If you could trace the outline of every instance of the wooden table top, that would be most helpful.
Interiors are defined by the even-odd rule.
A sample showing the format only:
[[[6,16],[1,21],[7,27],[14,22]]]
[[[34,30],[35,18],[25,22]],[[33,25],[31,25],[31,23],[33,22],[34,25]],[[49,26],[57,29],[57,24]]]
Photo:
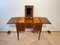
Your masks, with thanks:
[[[29,23],[38,23],[47,24],[51,24],[51,23],[47,18],[43,17],[33,17],[33,20],[25,20],[25,17],[12,17],[7,23],[7,24],[11,24],[22,23],[26,23],[24,22]]]

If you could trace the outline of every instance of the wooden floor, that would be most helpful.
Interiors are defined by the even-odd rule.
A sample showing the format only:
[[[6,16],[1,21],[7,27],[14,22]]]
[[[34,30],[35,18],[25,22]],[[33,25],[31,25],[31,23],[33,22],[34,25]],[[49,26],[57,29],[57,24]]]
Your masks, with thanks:
[[[20,34],[20,40],[17,40],[17,36],[16,32],[12,32],[11,34],[7,34],[6,32],[0,32],[0,45],[60,45],[60,32],[51,32],[51,34],[46,33],[48,32],[43,32],[41,33],[41,37],[39,41],[37,37],[39,36],[35,33],[27,32],[25,32]]]

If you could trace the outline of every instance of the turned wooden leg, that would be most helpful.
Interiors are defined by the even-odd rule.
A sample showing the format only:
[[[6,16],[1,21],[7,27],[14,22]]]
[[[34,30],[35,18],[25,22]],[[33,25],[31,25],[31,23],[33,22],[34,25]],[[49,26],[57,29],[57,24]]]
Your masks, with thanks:
[[[17,31],[17,36],[19,41],[19,31]]]

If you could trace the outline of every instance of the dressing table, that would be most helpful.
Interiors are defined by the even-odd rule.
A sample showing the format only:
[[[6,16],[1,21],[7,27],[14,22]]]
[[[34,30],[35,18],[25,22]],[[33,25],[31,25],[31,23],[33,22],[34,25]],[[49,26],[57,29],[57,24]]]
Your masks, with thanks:
[[[17,36],[19,41],[19,32],[24,31],[25,31],[25,28],[32,28],[34,30],[32,31],[39,32],[38,40],[39,38],[40,40],[40,36],[42,29],[42,25],[45,24],[51,24],[51,23],[47,18],[43,17],[33,17],[33,8],[35,8],[31,5],[26,5],[25,8],[25,17],[13,17],[6,23],[9,24],[15,24],[16,26]]]

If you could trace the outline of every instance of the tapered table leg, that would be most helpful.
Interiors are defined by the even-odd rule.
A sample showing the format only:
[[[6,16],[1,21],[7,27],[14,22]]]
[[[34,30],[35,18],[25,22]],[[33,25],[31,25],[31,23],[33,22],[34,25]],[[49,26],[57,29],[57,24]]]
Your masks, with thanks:
[[[38,40],[40,40],[40,37],[42,28],[42,24],[40,24],[39,29],[39,35]]]
[[[17,36],[19,41],[19,24],[16,24]]]
[[[19,31],[17,29],[17,35],[19,41]]]
[[[40,29],[39,34],[38,40],[40,40],[41,31]]]

